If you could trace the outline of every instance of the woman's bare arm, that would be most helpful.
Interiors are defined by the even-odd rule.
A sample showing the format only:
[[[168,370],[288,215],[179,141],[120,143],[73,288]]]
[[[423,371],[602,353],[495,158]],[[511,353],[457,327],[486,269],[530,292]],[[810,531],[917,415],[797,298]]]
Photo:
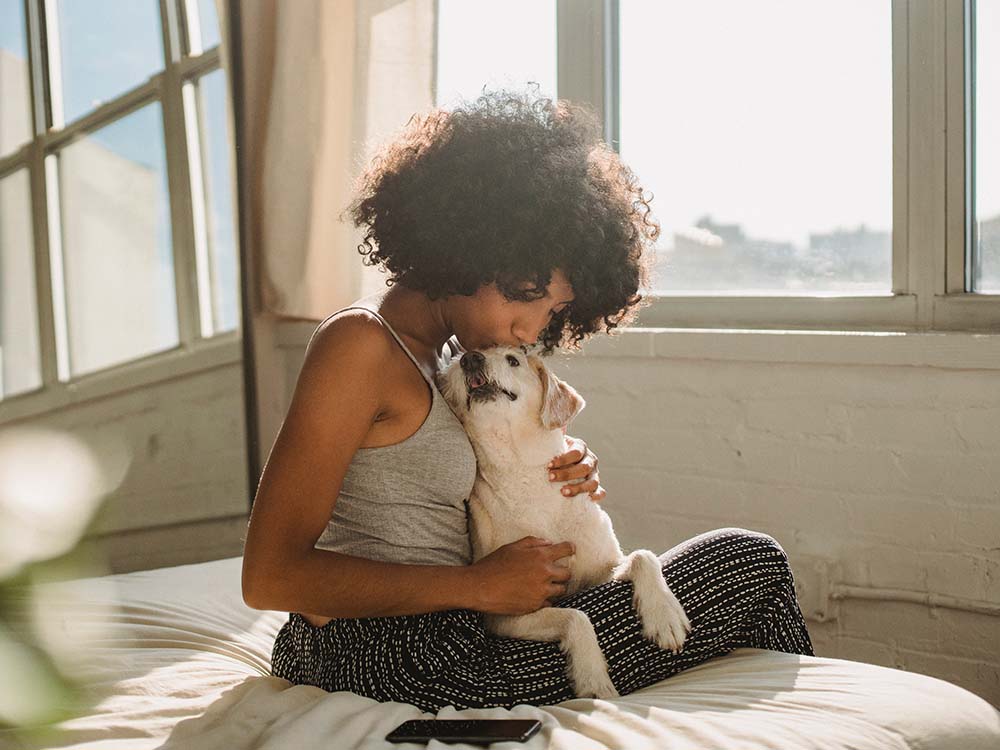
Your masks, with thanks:
[[[386,616],[419,613],[472,606],[476,591],[471,566],[410,565],[377,561],[313,548],[328,523],[347,468],[383,405],[381,376],[394,343],[388,340],[376,319],[367,313],[349,311],[322,323],[309,342],[289,409],[262,472],[251,515],[243,556],[242,583],[244,602],[254,608],[304,612],[336,618]]]
[[[473,596],[477,587],[471,581],[473,571],[471,566],[440,566],[393,563],[366,559],[326,550],[316,549],[290,562],[283,581],[271,587],[269,594],[245,602],[254,609],[304,612],[336,618],[356,618],[416,614],[448,609],[475,608]]]

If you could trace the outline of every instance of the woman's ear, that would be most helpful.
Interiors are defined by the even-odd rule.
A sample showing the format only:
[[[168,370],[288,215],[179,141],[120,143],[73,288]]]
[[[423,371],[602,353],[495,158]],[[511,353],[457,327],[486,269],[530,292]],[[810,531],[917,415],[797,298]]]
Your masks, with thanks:
[[[584,408],[586,403],[582,396],[569,385],[557,377],[543,365],[539,364],[535,367],[542,384],[542,393],[540,415],[540,420],[543,426],[549,430],[565,427]]]

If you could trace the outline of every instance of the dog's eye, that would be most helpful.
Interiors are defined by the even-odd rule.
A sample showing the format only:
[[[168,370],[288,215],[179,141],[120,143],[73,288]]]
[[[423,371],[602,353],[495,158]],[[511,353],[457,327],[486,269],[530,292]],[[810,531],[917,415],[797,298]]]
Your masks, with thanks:
[[[516,367],[520,365],[519,360],[513,355],[507,355],[506,357],[507,361],[512,367]]]

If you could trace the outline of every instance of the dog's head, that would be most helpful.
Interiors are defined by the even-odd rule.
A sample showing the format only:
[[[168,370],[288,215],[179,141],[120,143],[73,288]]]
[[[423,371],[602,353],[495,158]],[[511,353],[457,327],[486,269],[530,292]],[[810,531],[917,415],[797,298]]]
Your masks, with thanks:
[[[469,351],[453,358],[437,376],[438,387],[453,410],[465,426],[498,427],[502,425],[532,425],[547,431],[564,427],[585,407],[585,401],[573,388],[553,374],[536,354],[526,347],[497,346],[487,349]]]

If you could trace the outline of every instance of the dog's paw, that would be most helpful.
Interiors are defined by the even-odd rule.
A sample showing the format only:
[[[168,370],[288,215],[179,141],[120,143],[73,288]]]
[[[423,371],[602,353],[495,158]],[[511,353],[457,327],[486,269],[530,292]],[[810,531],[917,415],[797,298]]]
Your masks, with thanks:
[[[644,636],[655,643],[662,649],[670,650],[674,653],[679,653],[682,649],[687,636],[692,628],[691,624],[682,606],[670,592],[669,599],[665,605],[653,606],[644,605],[641,600],[635,602],[638,615],[642,623]]]
[[[587,670],[585,674],[577,674],[573,677],[576,697],[589,697],[606,700],[621,697],[611,680],[606,671]]]

